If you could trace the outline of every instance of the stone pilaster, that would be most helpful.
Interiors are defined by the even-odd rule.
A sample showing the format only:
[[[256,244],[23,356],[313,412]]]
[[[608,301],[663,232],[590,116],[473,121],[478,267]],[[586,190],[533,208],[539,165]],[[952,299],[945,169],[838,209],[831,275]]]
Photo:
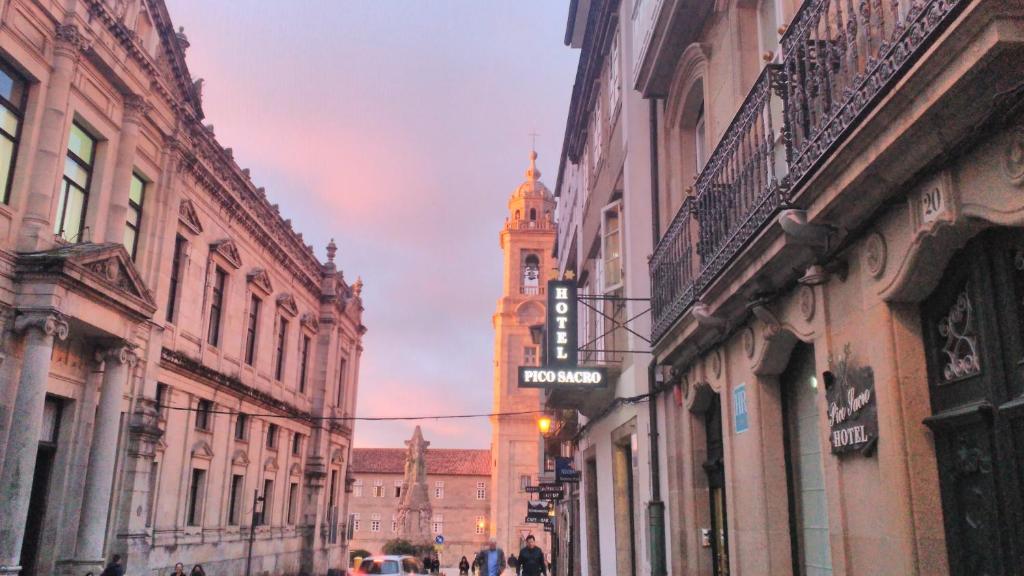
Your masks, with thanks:
[[[137,363],[134,351],[127,346],[121,345],[104,350],[100,355],[104,365],[104,372],[91,445],[81,516],[79,521],[75,563],[75,573],[82,574],[89,572],[97,573],[103,566],[103,556],[111,489],[116,458],[118,430],[120,422],[120,408],[125,383],[131,368]]]
[[[128,212],[129,196],[141,123],[149,107],[142,97],[133,94],[125,97],[121,128],[116,161],[112,179],[112,193],[104,236],[106,242],[119,243],[123,241]]]
[[[53,52],[53,71],[47,84],[44,107],[22,224],[17,242],[17,250],[23,252],[36,251],[50,247],[54,243],[51,216],[51,207],[65,156],[64,143],[68,102],[76,66],[82,52],[87,46],[87,42],[76,25],[58,25]]]
[[[4,521],[0,526],[0,574],[17,574],[20,570],[19,562],[29,504],[41,430],[54,338],[65,339],[68,334],[68,325],[61,314],[52,310],[32,310],[21,312],[15,320],[15,332],[22,334],[23,342],[22,366],[11,420],[18,423],[9,430],[4,466],[0,479],[0,510],[4,511]]]

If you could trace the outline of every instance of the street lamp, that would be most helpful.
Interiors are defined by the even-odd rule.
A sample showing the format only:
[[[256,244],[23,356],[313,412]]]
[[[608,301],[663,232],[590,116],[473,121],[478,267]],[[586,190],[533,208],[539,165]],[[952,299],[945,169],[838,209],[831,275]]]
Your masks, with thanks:
[[[542,435],[546,436],[549,432],[551,427],[552,421],[550,417],[545,415],[538,419],[538,427]]]

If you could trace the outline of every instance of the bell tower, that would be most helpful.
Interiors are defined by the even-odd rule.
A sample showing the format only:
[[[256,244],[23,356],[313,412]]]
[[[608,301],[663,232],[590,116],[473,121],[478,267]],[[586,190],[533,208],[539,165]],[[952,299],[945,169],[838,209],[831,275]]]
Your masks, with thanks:
[[[541,346],[531,339],[530,326],[541,326],[545,322],[546,284],[550,274],[556,267],[553,254],[556,232],[554,220],[555,200],[549,189],[541,181],[534,150],[523,182],[513,192],[508,202],[509,213],[499,236],[503,257],[504,289],[493,318],[495,339],[493,412],[498,413],[536,411],[542,408],[541,390],[535,389],[519,389],[517,385],[518,367],[525,365],[539,365]],[[536,413],[518,416],[492,417],[492,472],[491,533],[507,554],[517,554],[527,534],[532,533],[545,551],[549,552],[548,539],[540,524],[525,524],[527,502],[532,495],[524,491],[526,482],[532,483],[542,470],[541,445]]]

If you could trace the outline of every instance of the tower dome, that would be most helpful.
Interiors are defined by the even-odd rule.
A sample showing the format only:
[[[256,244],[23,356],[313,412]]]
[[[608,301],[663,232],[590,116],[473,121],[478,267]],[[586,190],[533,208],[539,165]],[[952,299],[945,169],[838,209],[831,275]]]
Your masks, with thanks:
[[[529,166],[525,173],[525,179],[515,190],[508,201],[509,213],[507,224],[513,227],[518,227],[522,222],[524,226],[533,227],[545,227],[553,224],[555,202],[553,194],[540,180],[541,172],[536,166],[537,153],[531,150]]]

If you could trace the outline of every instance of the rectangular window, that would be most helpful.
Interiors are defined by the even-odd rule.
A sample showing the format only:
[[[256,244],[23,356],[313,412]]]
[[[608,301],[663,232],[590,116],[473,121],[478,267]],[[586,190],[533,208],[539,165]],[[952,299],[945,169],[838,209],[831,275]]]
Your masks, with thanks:
[[[267,426],[266,446],[269,448],[276,448],[277,444],[278,426],[272,423]]]
[[[251,298],[247,326],[245,354],[245,363],[251,366],[254,364],[256,352],[256,345],[257,333],[262,302],[260,298],[253,294]]]
[[[267,479],[264,482],[262,507],[260,517],[260,525],[270,525],[272,511],[274,484],[273,480]]]
[[[9,203],[15,163],[27,93],[26,81],[4,62],[0,61],[0,186],[2,190],[0,194],[0,202],[5,204]]]
[[[232,475],[232,479],[230,493],[228,517],[228,525],[233,526],[238,526],[240,522],[243,494],[243,489],[244,475]]]
[[[538,366],[537,353],[537,346],[526,346],[523,350],[523,366]]]
[[[235,439],[243,441],[247,439],[248,435],[248,431],[249,419],[247,414],[239,413],[236,418],[234,434]]]
[[[391,524],[391,532],[396,534],[398,526],[397,519],[395,515],[392,515]]]
[[[380,532],[381,526],[380,513],[375,513],[371,515],[371,519],[370,532]]]
[[[184,237],[179,235],[176,237],[172,261],[171,274],[166,314],[166,322],[174,322],[177,302],[177,297],[180,290],[180,284],[184,257],[184,253],[187,242]]]
[[[78,242],[82,239],[95,153],[96,140],[91,136],[77,123],[73,123],[70,132],[54,230],[54,234],[69,242]]]
[[[278,328],[276,354],[275,379],[279,381],[282,380],[285,363],[285,344],[287,336],[288,322],[285,318],[280,318]]]
[[[696,171],[698,175],[703,169],[707,160],[706,133],[706,129],[704,109],[704,104],[702,100],[699,108],[694,130],[694,146]]]
[[[195,427],[200,430],[209,431],[211,426],[211,412],[213,408],[212,400],[200,399],[197,404],[196,420]]]
[[[124,238],[124,245],[134,261],[136,257],[138,240],[141,225],[143,205],[146,183],[138,174],[133,172],[130,185],[128,210]]]
[[[339,367],[339,373],[335,405],[339,407],[343,406],[347,367],[347,359],[342,357]]]
[[[486,493],[487,493],[486,486],[485,482],[478,482],[476,486],[476,496],[477,500],[484,500],[487,498]]]
[[[156,390],[156,399],[155,397],[158,412],[164,417],[166,417],[167,409],[170,400],[169,389],[169,385],[162,383],[158,383]]]
[[[152,462],[150,465],[148,484],[149,493],[147,497],[147,503],[146,528],[152,527],[155,516],[159,483],[159,462]]]
[[[301,363],[300,368],[299,391],[300,393],[304,393],[306,388],[306,383],[308,368],[308,360],[311,337],[303,335],[302,342],[300,360]]]
[[[224,293],[227,275],[225,271],[219,267],[215,267],[213,287],[211,297],[210,316],[209,320],[208,343],[213,346],[219,346],[219,342]]]
[[[202,519],[203,500],[205,493],[205,471],[200,469],[193,469],[192,471],[187,512],[187,526],[200,526]]]
[[[443,534],[443,515],[438,514],[434,516],[432,524],[432,530],[434,534]]]
[[[435,498],[440,499],[444,499],[444,481],[435,481],[434,494]]]
[[[379,480],[375,480],[373,488],[373,498],[380,498],[384,497],[384,492],[383,481]]]
[[[302,434],[294,434],[292,441],[292,455],[301,455],[302,450],[303,438]]]
[[[475,520],[475,534],[479,535],[484,534],[486,527],[486,518],[483,516],[477,516]]]
[[[337,480],[338,470],[332,470],[330,477],[330,487],[328,495],[328,507],[330,508],[334,507],[335,503],[337,488]]]
[[[612,40],[609,52],[610,59],[609,70],[609,81],[608,92],[609,108],[608,112],[610,121],[613,118],[618,108],[621,96],[620,67],[621,58],[620,49],[620,37],[619,32],[617,29]]]
[[[292,482],[289,487],[288,504],[288,510],[287,523],[292,526],[296,523],[298,504],[298,494],[299,486],[297,482]]]
[[[358,513],[351,514],[352,524],[352,530],[358,532],[360,529],[360,514]]]
[[[353,483],[353,497],[362,497],[363,489],[363,483],[362,479],[356,479]]]
[[[602,249],[603,287],[605,292],[612,291],[621,287],[623,279],[622,270],[621,214],[621,202],[617,201],[604,207],[602,219]]]
[[[531,475],[520,475],[520,483],[519,492],[525,492],[527,488],[531,486]]]
[[[400,498],[402,493],[403,480],[394,480],[394,498]]]

